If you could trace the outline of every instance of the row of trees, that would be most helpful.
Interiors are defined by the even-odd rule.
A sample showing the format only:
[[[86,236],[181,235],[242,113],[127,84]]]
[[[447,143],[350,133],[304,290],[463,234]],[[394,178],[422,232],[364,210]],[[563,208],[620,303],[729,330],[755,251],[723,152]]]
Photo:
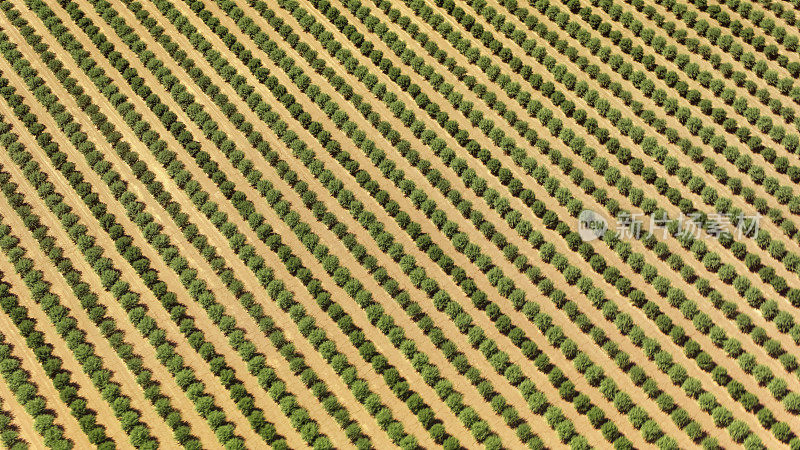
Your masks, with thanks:
[[[745,115],[750,124],[758,124],[763,133],[768,133],[779,142],[783,142],[789,151],[794,152],[797,147],[797,136],[789,135],[784,138],[785,133],[782,128],[773,127],[771,119],[765,116],[760,116],[758,108],[747,108],[746,98],[737,98],[733,89],[724,88],[724,82],[712,79],[711,84],[715,94],[721,95],[726,104],[734,104],[734,111],[741,115]],[[733,120],[724,116],[724,110],[717,108],[711,108],[711,102],[700,98],[699,94],[695,91],[686,93],[688,99],[694,104],[698,104],[706,115],[711,115],[715,122],[724,125],[725,130],[742,138],[750,133],[743,128],[739,128]],[[768,91],[763,89],[758,91],[759,98],[765,104],[769,104],[774,113],[779,113],[790,122],[794,119],[794,111],[789,107],[782,107],[778,99],[770,99]],[[687,63],[690,58],[686,55],[679,55],[674,58],[678,66],[687,71],[693,66]],[[690,115],[684,107],[677,109],[678,117],[682,122],[688,120]],[[770,149],[765,148],[760,151],[768,162],[773,162],[775,156],[769,157],[775,153]],[[791,189],[779,198],[780,204],[785,204],[792,199]],[[649,70],[658,70],[659,66],[642,61]],[[585,21],[587,16],[582,13],[590,8],[584,8],[581,13]],[[626,27],[632,28],[632,26],[623,22]],[[653,33],[651,29],[649,35],[651,40]],[[652,44],[647,38],[645,43]],[[754,83],[751,90],[755,92]],[[714,139],[710,135],[708,139]]]
[[[384,407],[381,411],[373,410],[372,413],[380,413],[381,421],[382,426],[387,427],[391,433],[393,437],[399,441],[403,441],[405,445],[409,445],[414,446],[413,441],[413,437],[404,437],[401,425],[389,416],[389,420],[386,420],[385,412],[380,412],[385,410]],[[260,180],[257,175],[261,175],[259,171],[246,172],[249,182],[258,186],[261,190],[265,191],[265,196],[275,200],[274,205],[277,209],[282,210],[289,207],[288,203],[278,200],[280,196],[271,195],[270,189],[263,183],[267,180]],[[238,198],[241,199],[236,206],[242,215],[249,220],[252,226],[261,225],[258,220],[252,221],[258,214],[254,212],[254,208],[252,203],[239,196],[234,192],[233,196],[234,200]],[[252,144],[260,150],[264,151],[269,148],[266,144],[262,142],[258,134],[254,132],[250,132],[249,138]],[[296,273],[299,277],[301,273],[308,271],[291,261],[300,261],[295,258],[290,258],[287,262],[287,266],[293,274]],[[221,67],[221,70],[225,70],[226,67],[230,68],[219,55],[214,55],[213,58],[223,64],[215,64],[215,66]],[[252,167],[252,163],[247,163],[245,159],[238,160],[240,170],[246,170]],[[292,297],[281,295],[278,303],[283,307],[288,308],[291,304],[291,300],[288,304],[281,300],[288,300]],[[235,114],[231,104],[224,101],[221,103],[217,102],[219,106]],[[267,114],[269,110],[263,102],[259,102],[258,107],[261,114]],[[259,233],[267,242],[272,241],[277,235],[273,234]],[[238,158],[235,147],[231,147],[230,158]],[[232,242],[242,240],[235,237],[244,237],[240,235],[234,234],[232,238]],[[296,179],[296,175],[290,171],[286,171],[287,176]],[[202,40],[194,33],[194,42],[202,43]],[[247,96],[247,93],[243,89],[240,84],[240,95]],[[336,358],[336,365],[339,366],[343,354]],[[275,250],[281,252],[289,247],[281,246]],[[352,388],[363,385],[363,383],[355,383]],[[166,4],[161,4],[162,7],[169,6]],[[355,381],[351,380],[347,384],[351,384]],[[320,297],[326,297],[321,292]],[[310,279],[305,279],[304,282],[310,281]],[[161,42],[166,42],[163,38]],[[209,84],[209,89],[213,86]],[[327,298],[330,298],[328,294]],[[276,193],[277,191],[272,191]]]
[[[179,385],[188,392],[193,392],[193,401],[203,403],[202,412],[217,431],[218,438],[235,446],[242,439],[235,439],[233,435],[233,425],[225,423],[224,413],[215,406],[212,397],[203,395],[203,388],[190,368],[183,366],[181,357],[174,354],[173,347],[163,339],[164,332],[158,328],[154,320],[142,314],[131,314],[131,318],[145,336],[150,336],[151,344],[157,347],[158,355],[164,365],[180,380]],[[136,202],[136,197],[123,189],[120,193],[120,200],[130,213],[134,215],[148,238],[163,255],[176,257],[177,249],[171,246],[166,236],[160,233],[160,228],[152,222],[152,216],[143,212],[144,204]],[[120,232],[112,237],[116,237],[117,249],[125,258],[141,258],[141,250],[134,248],[136,252],[122,251],[131,248],[131,239],[123,234],[112,217],[102,222],[108,225],[107,231],[112,230],[115,225]],[[157,276],[153,271],[152,278],[148,285],[169,310],[178,307],[175,294],[167,291],[165,284],[157,280]],[[224,359],[211,348],[203,347],[204,340],[192,339],[197,351],[210,349],[210,352],[202,351],[200,355],[209,360],[214,359],[218,374],[233,373],[224,363]],[[132,164],[139,160],[135,156],[128,154],[130,145],[119,141],[118,133],[111,127],[99,128],[107,132],[106,137],[110,143],[113,136],[117,140],[115,148],[121,156]],[[122,297],[124,306],[130,311],[142,308],[137,304],[139,296],[129,293],[127,297]],[[261,423],[259,429],[271,441],[275,440],[274,427],[270,424]],[[191,270],[187,269],[181,279],[186,283],[196,286],[198,281],[191,276]],[[176,429],[176,436],[183,442],[188,437],[184,429]],[[236,389],[241,383],[227,376],[231,389]],[[181,329],[189,335],[198,336],[195,332],[200,330],[183,327]],[[191,323],[183,320],[189,318],[185,313],[183,317],[173,315],[178,323]],[[191,292],[204,298],[202,290],[190,289]],[[117,296],[127,294],[121,290],[113,290]],[[116,178],[104,176],[103,179],[109,183]],[[181,423],[172,421],[173,426],[181,428]],[[110,78],[99,79],[110,85]],[[95,164],[95,169],[100,170],[104,166]],[[97,155],[86,157],[97,160]],[[142,268],[133,262],[134,267]],[[106,90],[110,94],[115,91]],[[97,121],[102,125],[105,121]],[[80,130],[78,126],[72,130]],[[171,158],[165,158],[167,163]],[[154,335],[161,335],[160,339]],[[269,427],[273,431],[267,431]]]
[[[24,405],[26,410],[33,418],[36,431],[44,438],[44,443],[52,448],[72,448],[75,442],[64,436],[64,429],[56,423],[54,413],[47,408],[47,399],[39,394],[37,384],[31,380],[29,373],[21,368],[22,364],[21,360],[12,354],[13,347],[6,340],[5,334],[0,334],[0,371],[5,379],[11,392],[15,395],[17,401]],[[23,449],[28,448],[28,443],[21,440],[15,430],[12,429],[12,417],[3,410],[2,417],[2,442],[10,448]],[[10,286],[4,281],[0,286],[3,292],[1,301],[5,304],[11,302],[18,302],[18,298],[10,292]],[[10,234],[4,234],[3,238],[10,238]],[[98,433],[105,431],[100,427]],[[6,225],[2,226],[7,229]]]
[[[119,384],[111,380],[112,372],[105,368],[102,361],[94,352],[93,348],[85,340],[85,332],[77,328],[77,322],[71,315],[69,308],[61,305],[59,297],[51,292],[49,284],[43,280],[43,274],[35,268],[33,261],[25,256],[25,251],[16,243],[5,251],[10,252],[15,248],[21,250],[9,256],[16,269],[28,284],[33,298],[46,312],[97,388],[113,408],[124,429],[129,435],[132,444],[139,448],[151,448],[157,445],[157,439],[150,437],[149,427],[140,421],[140,412],[129,408],[130,398],[121,392]],[[4,178],[4,192],[13,207],[33,233],[40,237],[40,244],[46,253],[56,250],[53,255],[63,255],[63,251],[55,242],[37,216],[32,214],[30,205],[24,203],[24,196],[16,192],[16,186],[10,182],[6,174]],[[22,144],[16,141],[16,135],[6,132],[4,141],[7,150],[24,171],[28,180],[34,187],[39,188],[42,196],[53,191],[53,186],[47,180],[47,175],[35,166],[23,162],[32,160],[32,156]],[[90,317],[99,320],[104,319],[103,309],[97,303],[97,296],[90,292],[89,286],[81,280],[80,273],[74,270],[70,261],[62,256],[55,259],[59,262],[67,262],[57,267],[71,275],[71,287],[82,300],[82,304],[90,313]],[[61,220],[70,231],[75,242],[87,249],[92,246],[93,240],[85,238],[85,229],[77,223],[77,217],[62,206]],[[35,336],[31,335],[31,342],[39,342],[42,348],[36,353],[41,363],[52,365],[51,346],[43,341],[43,334],[37,331]],[[86,431],[91,442],[104,447],[114,444],[106,437],[103,427],[92,427]],[[75,389],[69,381],[60,390],[67,389],[65,402],[72,407],[73,401],[86,403],[84,399],[75,394]],[[9,105],[21,104],[22,98],[8,90],[3,94]],[[58,376],[71,378],[70,372],[57,368],[47,374],[52,377]],[[17,305],[11,300],[2,306],[10,308],[8,314]],[[94,416],[94,412],[81,410],[75,414]],[[37,118],[29,113],[27,117],[32,127]],[[34,320],[25,315],[22,319]],[[7,38],[3,33],[0,39]],[[98,260],[97,267],[103,263]],[[10,56],[7,51],[4,56]]]
[[[413,184],[403,180],[402,173],[393,171],[398,177],[392,177],[396,184],[412,198],[416,207],[424,212],[429,218],[434,219],[434,224],[441,229],[447,227],[449,236],[463,238],[467,237],[463,233],[459,233],[457,224],[447,220],[446,215],[442,210],[436,209],[435,203],[419,188],[415,188]],[[438,309],[445,310],[452,309],[451,317],[456,321],[456,325],[464,332],[469,331],[470,336],[477,332],[483,337],[482,329],[470,325],[471,320],[468,315],[459,312],[460,308],[442,291],[427,291],[436,300]],[[425,278],[423,269],[417,265],[409,256],[403,256],[402,247],[398,247],[398,252],[392,256],[395,260],[399,260],[401,267],[407,273],[412,274],[412,282],[417,275],[421,281],[413,283],[423,286],[427,283],[435,287],[435,281]],[[425,249],[434,262],[452,274],[458,283],[458,274],[463,273],[463,269],[453,264],[452,259],[442,252],[440,248],[434,244]],[[503,352],[487,354],[487,356],[498,372],[506,375],[513,384],[517,384],[520,378],[514,374],[519,372],[519,368],[502,363],[509,357]],[[372,141],[367,140],[362,143],[355,140],[356,145],[362,148],[376,166],[380,169],[387,161],[384,153],[374,149],[374,145]],[[419,229],[419,225],[408,221],[405,213],[386,209],[410,235],[419,242],[426,235],[418,235],[412,230]],[[512,288],[510,280],[495,270],[496,276],[500,277],[502,285],[501,295],[517,298],[517,302],[524,302],[524,293],[520,290]],[[517,338],[515,344],[525,347],[533,343],[521,334],[521,329],[517,328],[514,334]],[[471,294],[481,308],[486,308],[486,294],[478,290]],[[369,109],[361,109],[366,115],[374,117],[375,121],[380,121],[380,117]],[[507,316],[491,317],[499,323],[504,323],[509,320]],[[406,150],[409,159],[415,162],[418,155],[415,150],[413,155]],[[315,97],[319,90],[316,86],[312,86],[311,97]],[[380,122],[387,126],[385,135],[391,133],[391,125],[386,122]],[[508,333],[511,329],[510,325],[501,327],[503,334]],[[505,418],[513,412],[507,408],[503,414]],[[463,287],[465,283],[473,281],[469,278],[460,280]],[[392,104],[404,109],[400,101]],[[400,141],[397,146],[402,148],[401,144],[408,145],[406,141]],[[486,272],[491,267],[491,263],[487,259]],[[320,102],[320,106],[324,109],[327,102]],[[391,162],[387,167],[394,167],[395,163]],[[513,246],[508,245],[509,255]],[[352,67],[364,67],[356,66],[355,60]],[[497,399],[496,394],[491,400]],[[292,14],[298,14],[296,9]],[[485,299],[478,302],[478,298]],[[376,240],[380,246],[380,240]],[[443,191],[446,195],[448,190]]]
[[[318,448],[327,448],[330,444],[326,436],[318,434],[317,425],[308,419],[308,413],[298,406],[292,395],[278,390],[279,394],[275,399],[282,405],[291,405],[283,412],[288,416],[293,417],[292,422],[307,442],[312,443]],[[223,149],[234,151],[233,143],[217,132],[215,124],[193,101],[187,100],[181,103],[192,119],[204,124],[204,130],[212,134],[209,138],[213,140]],[[253,309],[253,298],[251,294],[242,290],[242,283],[233,274],[231,270],[220,266],[221,278],[232,293],[237,296],[245,307],[251,309],[251,314],[259,321],[265,317],[260,309]],[[195,156],[209,175],[219,186],[226,197],[237,198],[235,187],[216,166],[207,164],[211,157],[201,150]],[[197,206],[222,230],[231,230],[226,235],[235,231],[235,226],[226,220],[214,202],[208,201],[209,196],[205,193],[198,201]],[[327,392],[325,385],[317,381],[316,392],[321,389],[320,394],[329,413],[339,420],[343,427],[352,428],[353,423],[346,415],[338,401]],[[208,307],[213,319],[218,322],[226,333],[235,329],[235,318],[224,313],[224,309],[218,304],[213,304]],[[263,361],[263,355],[251,353],[252,343],[247,340],[234,339],[234,346],[250,363],[259,359]],[[249,266],[258,274],[260,279],[269,281],[269,269],[263,266],[264,261],[259,257],[242,257],[247,260]],[[195,198],[200,194],[199,185],[188,177],[184,177],[186,190]],[[361,431],[354,429],[348,434],[354,442],[358,441],[360,446],[369,445]],[[275,343],[285,356],[299,363],[293,356],[293,352],[286,353],[291,347],[287,347],[285,342]],[[173,95],[188,95],[180,84],[176,83],[171,87]],[[215,250],[207,244],[207,240],[203,240],[203,253],[211,256],[215,255]],[[178,54],[179,63],[191,67],[184,54]],[[248,251],[245,245],[241,254],[252,254],[252,248]],[[162,43],[169,48],[169,40],[161,39]],[[270,384],[261,386],[271,393]],[[156,25],[151,21],[147,21],[153,29]],[[298,366],[297,370],[304,370],[308,367]],[[300,419],[295,419],[296,413],[300,413]],[[207,302],[210,293],[205,293]],[[242,239],[235,239],[231,242],[237,242]],[[241,126],[248,126],[242,121]],[[187,150],[191,149],[187,142]]]

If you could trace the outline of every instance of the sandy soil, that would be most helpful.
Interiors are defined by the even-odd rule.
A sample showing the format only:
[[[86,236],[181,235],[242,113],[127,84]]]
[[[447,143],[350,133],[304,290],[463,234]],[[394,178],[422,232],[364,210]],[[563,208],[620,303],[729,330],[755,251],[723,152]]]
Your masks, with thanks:
[[[776,293],[771,285],[759,282],[762,286],[762,290],[768,293],[772,293],[783,302],[785,302],[785,307],[786,305],[791,312],[792,308],[791,306],[786,300],[786,299]],[[790,281],[794,280],[796,276],[788,272],[782,264],[781,265],[775,265],[779,275]],[[730,258],[731,260],[735,261],[735,265],[738,273],[748,273],[748,271],[740,261]],[[796,348],[796,344],[786,336],[784,336],[784,346],[788,349]],[[768,253],[760,250],[757,246],[751,245],[754,249],[759,250],[755,252],[760,255],[765,261],[771,258]],[[720,254],[725,254],[728,252],[717,244],[718,249],[714,249]],[[683,155],[687,164],[692,164],[690,160]],[[780,237],[782,233],[779,229],[776,236]],[[754,310],[756,316],[760,314],[760,313]],[[714,178],[709,175],[707,176],[711,179]],[[782,333],[776,331],[777,335]],[[710,278],[715,279],[715,275]],[[724,161],[724,157],[720,159]],[[773,198],[773,202],[777,205]],[[630,148],[636,148],[635,146]],[[767,327],[769,330],[771,327]]]
[[[396,242],[402,242],[407,252],[415,257],[418,264],[425,268],[427,273],[437,279],[442,287],[450,294],[452,298],[457,299],[464,305],[471,303],[449,277],[436,265],[431,262],[426,254],[416,248],[415,244],[384,210],[367,194],[359,195],[362,189],[348,177],[347,187],[355,192],[358,198],[369,205],[374,205],[371,209],[382,223],[386,224],[386,229],[396,237]],[[394,185],[385,181],[377,170],[361,152],[355,152],[351,156],[388,192],[414,220],[423,225],[423,232],[427,233],[433,237],[436,243],[445,248],[437,239],[441,232],[435,228],[421,212],[413,208],[409,200],[405,198]],[[458,346],[469,355],[475,355],[476,361],[471,361],[481,369],[485,376],[489,377],[498,391],[508,398],[508,391],[513,389],[504,378],[494,375],[493,370],[478,352],[470,348],[468,344]],[[367,134],[368,138],[380,143],[381,147],[388,150],[390,146],[385,141],[374,129],[364,126],[365,122],[358,112],[338,94],[331,88],[331,92],[343,110],[347,112],[351,119],[357,122]],[[457,343],[465,341],[446,316],[433,308],[426,302],[421,302],[422,309],[435,319],[439,318],[445,322],[434,321],[445,330],[447,335]],[[391,275],[397,279],[403,279],[407,277],[392,263],[385,266]],[[363,235],[366,243],[371,240],[366,232],[358,226],[350,228],[359,236]],[[522,400],[522,404],[517,406],[523,416],[532,416]],[[321,82],[321,77],[306,71],[315,83]],[[414,180],[418,186],[424,186],[425,181],[417,175]],[[335,167],[337,163],[325,154],[326,163]],[[328,202],[332,208],[336,207],[341,208],[331,197]],[[403,160],[399,167],[405,168],[408,163]],[[373,247],[374,253],[380,254],[380,250]],[[512,397],[520,397],[519,393],[514,394],[512,390]],[[410,175],[414,171],[405,171]],[[324,197],[323,201],[327,201],[329,197]],[[303,64],[305,70],[307,65]],[[447,332],[452,329],[452,333]]]
[[[196,254],[196,249],[195,251],[188,242],[184,243],[179,243],[182,247],[187,249],[187,250],[191,249]],[[204,262],[202,257],[198,254],[196,255],[190,255],[192,261],[203,261]],[[231,252],[228,256],[228,261],[238,262],[238,258]],[[237,308],[242,309],[234,300],[230,300],[232,301],[225,302]],[[210,268],[205,267],[201,268],[201,273],[210,271]],[[225,246],[217,246],[218,249],[222,250],[226,250],[231,251]],[[201,217],[198,212],[194,211],[194,219]],[[253,330],[258,328],[252,328],[256,325],[253,322],[249,330],[252,334]],[[263,334],[260,339],[263,341],[264,339]],[[263,288],[259,288],[263,294]],[[247,314],[242,311],[246,317]],[[212,230],[217,233],[216,229]],[[249,325],[252,321],[248,322],[248,326]],[[186,211],[190,213],[193,211]],[[203,216],[204,222],[206,220]],[[227,292],[224,293],[227,295]],[[276,358],[283,359],[278,357]],[[177,187],[176,190],[177,192]],[[260,291],[255,291],[258,292]]]
[[[489,329],[491,329],[490,327]]]
[[[714,53],[720,56],[721,62],[731,64],[734,71],[742,71],[746,73],[750,71],[739,61],[735,60],[731,54],[723,50],[704,36],[700,36],[694,29],[687,26],[674,15],[671,11],[667,11],[663,6],[654,2],[650,5],[660,14],[668,20],[673,20],[680,25],[675,28],[687,30],[687,38],[697,39],[701,44],[707,45],[713,49]],[[691,53],[685,44],[681,44],[671,37],[643,14],[632,8],[627,10],[638,20],[646,26],[658,31],[659,35],[666,39],[669,45],[675,45],[681,53],[686,53],[692,56],[691,60],[700,66],[702,70],[708,70],[715,74],[715,78],[721,77],[721,73],[717,72],[709,62],[701,57]],[[774,114],[769,108],[761,103],[755,95],[750,95],[746,89],[738,87],[730,80],[725,80],[727,87],[735,90],[738,97],[748,98],[748,106],[758,108],[762,115],[768,115],[772,117],[774,123],[782,123],[783,119],[778,114]],[[780,98],[784,96],[776,88],[754,74],[748,80],[755,83],[759,89],[769,90],[771,98]],[[779,72],[781,77],[791,76],[788,71],[759,53],[758,55],[766,62],[770,68]],[[750,48],[755,55],[755,50],[749,43],[734,35],[726,28],[726,34],[730,34],[737,44]],[[608,15],[600,8],[594,9],[599,16],[602,12],[604,18]],[[620,31],[631,33],[629,29],[619,26]],[[787,105],[794,108],[796,105],[791,104]],[[639,39],[639,45],[644,43]],[[784,125],[787,129],[791,126]],[[714,93],[710,93],[712,99]]]
[[[474,207],[479,210],[486,212],[483,202],[479,199],[475,198],[474,199],[470,198],[473,202]],[[479,242],[475,239],[476,235],[479,239],[483,239],[483,236],[473,229],[466,229],[461,231],[465,231],[469,232],[472,231],[471,236],[470,236],[474,243],[475,242]],[[517,233],[512,230],[507,230],[507,231],[503,233],[508,237],[514,237],[517,239],[519,239],[516,234]],[[526,247],[529,247],[529,244],[517,242],[518,246],[520,243],[521,252],[522,253],[527,255],[530,254],[525,252]],[[497,263],[499,262],[497,261],[504,261],[504,258],[500,255],[499,251],[495,250],[495,253],[500,256],[496,256],[492,259]],[[437,203],[440,207],[444,207],[445,205],[449,206],[450,205],[448,201],[444,200],[445,201],[437,201]],[[623,339],[621,340],[617,340],[617,342],[619,342],[623,344],[623,350],[625,346],[624,344],[628,344],[631,345],[627,342],[628,341]],[[458,180],[453,178],[451,181],[452,182],[454,186],[458,186],[459,181]],[[503,220],[501,219],[497,219],[499,220],[493,222],[497,225],[499,225],[502,221],[504,226],[505,225]],[[639,352],[641,350],[635,350],[632,352],[629,350],[625,350],[628,351],[632,355]],[[509,274],[513,274],[516,270],[506,270],[507,275]],[[606,331],[613,332],[611,331],[616,332],[616,328],[610,328]],[[471,191],[465,191],[465,197],[467,193],[471,194],[473,194],[468,197],[472,197],[475,195],[470,192]],[[527,283],[527,280],[523,280],[521,284],[518,280],[518,285],[525,285],[522,283]],[[396,158],[397,162],[401,160],[405,163],[405,162],[406,161],[401,158]],[[683,396],[682,391],[678,390],[676,392]],[[667,381],[667,387],[671,386],[671,383]],[[444,174],[446,179],[448,174],[446,171]],[[664,375],[659,372],[656,372],[657,375]],[[556,277],[552,278],[557,280],[561,277]],[[449,209],[454,210],[454,209],[451,205]],[[561,314],[563,314],[563,312],[559,312],[561,313],[556,313],[556,315]],[[667,380],[665,375],[662,380]],[[451,256],[455,256],[452,252],[451,254],[450,252]],[[407,173],[413,173],[413,171],[409,172],[408,170]],[[536,255],[536,252],[533,252],[533,255]],[[408,42],[412,42],[409,39]],[[481,209],[481,207],[484,207],[484,209]],[[665,419],[668,421],[669,423],[669,419]],[[627,378],[623,376],[622,378]],[[401,164],[402,167],[404,164]],[[490,216],[486,216],[487,218]],[[689,406],[691,406],[692,402]],[[667,391],[669,392],[668,388]],[[467,92],[464,93],[467,94]],[[676,398],[678,398],[677,395]],[[651,373],[653,372],[648,372]],[[695,407],[696,409],[696,404]]]
[[[72,316],[76,318],[78,327],[86,332],[86,340],[93,344],[96,355],[102,358],[105,367],[113,373],[112,381],[119,383],[123,392],[131,399],[131,407],[141,413],[143,422],[151,428],[151,433],[164,445],[178,446],[172,435],[172,431],[158,415],[148,400],[144,397],[142,388],[136,383],[135,375],[127,368],[124,361],[120,358],[80,307],[79,300],[72,295],[69,287],[53,265],[41,251],[31,251],[36,245],[31,234],[20,231],[18,235],[23,239],[23,246],[27,248],[31,254],[40,258],[41,263],[35,266],[45,274],[45,279],[53,284],[53,290],[64,300],[63,304],[71,309]],[[110,436],[117,442],[120,438],[127,444],[127,436],[114,418],[113,412],[102,398],[95,396],[105,406],[98,409],[101,424],[107,421],[112,423],[106,427]],[[109,294],[98,289],[99,277],[91,271],[86,262],[72,258],[76,268],[82,272],[84,279],[94,287],[94,291],[106,298]],[[88,376],[84,375],[76,360],[72,370],[74,374],[79,373],[85,378],[81,383],[86,383],[85,388],[94,392],[95,388]],[[71,353],[61,338],[54,334],[52,341],[61,351],[66,352],[62,358],[66,359]],[[77,256],[79,252],[75,246],[66,246],[62,235],[59,244],[65,248],[65,254],[73,254]],[[33,204],[30,199],[36,193],[26,185],[26,200]],[[43,312],[37,310],[37,320],[41,325],[47,318]],[[16,230],[23,230],[21,220],[17,217],[12,226]],[[45,206],[37,205],[33,206],[43,218],[48,216],[42,214]],[[58,219],[47,217],[54,222]],[[125,334],[129,341],[130,334]]]
[[[253,190],[245,185],[243,180],[242,179],[241,183],[237,183],[241,189],[249,194],[248,196],[251,198],[257,197],[258,193]],[[348,255],[347,256],[347,251],[342,246],[341,250],[336,250],[342,253],[337,253],[337,256],[339,256],[341,261],[346,261],[347,259],[345,258],[353,258]],[[235,178],[231,175],[231,179],[240,178],[241,178],[241,175],[236,172],[235,169],[231,168],[230,170],[222,169],[224,170],[228,173],[233,175],[235,173]],[[375,331],[380,339],[386,341],[386,342],[387,347],[392,345],[386,340],[386,337],[381,334],[375,330]],[[382,295],[386,295],[382,290],[373,290],[373,293],[377,296]],[[282,233],[282,235],[286,238],[291,235],[292,235],[291,231],[287,229],[286,233]],[[403,356],[398,356],[403,360],[397,361],[401,364],[408,364],[407,360],[404,362],[405,357]],[[219,161],[222,166],[225,166],[229,164],[227,161]],[[372,278],[367,275],[364,276],[359,278],[363,280],[365,278],[369,280]],[[433,395],[432,390],[431,393],[431,397],[425,397],[428,398],[436,398],[434,393]],[[282,189],[288,196],[289,192],[287,190],[288,188],[284,189]],[[299,249],[303,245],[299,244],[298,244],[295,248]],[[250,242],[254,242],[258,240],[254,236],[253,235],[253,240]],[[427,389],[427,385],[424,385],[420,378],[419,384],[420,383],[426,387]],[[304,264],[305,262],[308,267],[308,262],[306,262],[305,258],[300,258],[304,260]],[[258,208],[262,205],[258,203],[257,202],[256,207]],[[240,230],[241,231],[245,232],[245,228],[241,227]],[[252,236],[252,232],[248,230],[249,231],[244,234],[251,234]],[[371,325],[367,324],[364,326],[372,328]],[[311,256],[310,261],[316,262]],[[334,241],[336,240],[336,239],[332,237],[329,238]],[[383,349],[384,348],[379,345],[379,347],[382,351]],[[277,184],[278,180],[272,180]],[[304,217],[306,221],[310,219]],[[358,307],[354,304],[354,308],[358,308]],[[245,147],[239,147],[243,149],[244,151]],[[394,305],[394,303],[392,300],[391,304]],[[342,294],[342,295],[346,297],[346,294]],[[283,240],[288,241],[288,238]],[[265,92],[266,95],[270,95],[269,94]],[[266,213],[263,211],[258,211],[264,213]],[[271,214],[275,214],[274,213],[270,211]],[[269,222],[274,224],[276,222]],[[413,374],[417,377],[419,375]],[[298,211],[302,213],[304,212],[302,211]],[[333,283],[331,283],[331,286],[333,286]],[[323,279],[323,284],[325,284],[324,281]],[[283,156],[287,156],[289,155],[285,155]],[[334,250],[332,247],[332,251]],[[291,237],[294,238],[294,236]],[[349,297],[348,300],[350,300]],[[297,202],[292,202],[295,203]],[[409,369],[412,370],[414,369]]]
[[[427,225],[428,229],[424,229],[424,231],[430,231],[434,237],[434,241],[444,249],[449,249],[448,254],[455,259],[459,263],[465,267],[469,267],[473,265],[467,262],[465,257],[457,253],[453,250],[449,250],[452,248],[452,244],[449,243],[447,239],[443,239],[441,242],[437,241],[436,236],[442,234],[431,225]],[[492,293],[493,289],[486,279],[484,275],[480,274],[476,280],[480,283],[482,288],[486,291]],[[487,320],[482,312],[478,312],[473,315],[472,313],[473,317],[482,317],[487,325],[483,327],[494,334],[498,334],[494,328],[493,324]],[[440,207],[444,207],[444,205],[450,205],[445,199],[441,201],[437,201]],[[574,381],[578,380],[578,384],[580,384],[580,380],[582,380],[582,376],[578,374],[573,378],[573,382]],[[503,259],[500,257],[495,257],[494,259],[495,263],[500,264]],[[451,212],[451,218],[458,216],[456,214]],[[499,342],[507,341],[507,338],[503,338],[498,341]],[[424,181],[422,185],[418,182],[417,186],[425,186]],[[547,346],[546,342],[543,339],[539,342],[544,342],[544,346]],[[529,336],[534,338],[534,335],[529,331]],[[469,311],[472,308],[470,304],[470,307],[464,309]],[[402,158],[395,158],[395,160],[399,162]],[[402,166],[408,164],[403,160]],[[509,343],[508,346],[512,349],[513,345]],[[571,405],[566,405],[567,408],[571,408]],[[412,173],[415,171],[407,171],[407,173]],[[476,270],[478,269],[473,269],[476,273],[480,273]],[[497,336],[492,335],[493,338],[497,339]],[[420,223],[426,224],[427,220]],[[592,430],[591,427],[587,425],[588,429]],[[452,210],[453,208],[452,206],[448,207]],[[539,333],[537,329],[534,333]],[[375,105],[377,111],[377,102]],[[414,211],[418,214],[421,214],[417,211]],[[543,350],[547,351],[548,349],[544,348]],[[512,271],[506,270],[507,273]],[[591,394],[591,390],[587,393]],[[437,197],[441,194],[437,194],[436,198]],[[468,304],[472,302],[467,301]],[[481,235],[481,239],[484,239]],[[506,349],[509,347],[503,347]]]
[[[502,258],[501,257],[501,259],[502,259]]]
[[[16,398],[7,385],[4,380],[0,384],[0,398],[2,401],[1,407],[4,414],[8,415],[12,419],[6,429],[12,429],[16,431],[18,440],[28,445],[28,447],[41,448],[45,447],[42,436],[37,433],[33,426],[33,420]]]

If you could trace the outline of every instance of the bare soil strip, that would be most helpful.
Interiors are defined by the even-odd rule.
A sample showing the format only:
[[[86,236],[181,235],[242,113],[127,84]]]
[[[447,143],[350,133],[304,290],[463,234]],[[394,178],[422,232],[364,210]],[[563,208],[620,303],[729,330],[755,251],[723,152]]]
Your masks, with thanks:
[[[28,448],[45,448],[44,441],[39,433],[33,427],[33,418],[18,401],[16,397],[4,380],[0,380],[0,399],[2,399],[2,407],[5,413],[11,414],[11,422],[8,426],[16,428],[19,440],[28,444]]]

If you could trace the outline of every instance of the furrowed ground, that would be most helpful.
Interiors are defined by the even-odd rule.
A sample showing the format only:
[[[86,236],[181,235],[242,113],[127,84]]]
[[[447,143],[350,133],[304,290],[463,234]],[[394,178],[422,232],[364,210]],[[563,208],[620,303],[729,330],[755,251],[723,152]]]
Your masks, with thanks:
[[[550,0],[113,0],[0,0],[0,441],[6,448],[274,448],[533,449],[556,448],[800,448],[800,114],[800,1]],[[604,219],[599,233],[586,229],[588,214]]]

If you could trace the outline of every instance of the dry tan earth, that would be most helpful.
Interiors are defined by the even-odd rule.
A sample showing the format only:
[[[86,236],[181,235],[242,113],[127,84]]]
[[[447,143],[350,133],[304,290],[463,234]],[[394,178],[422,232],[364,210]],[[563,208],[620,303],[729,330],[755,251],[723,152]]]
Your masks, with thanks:
[[[44,448],[45,446],[41,435],[34,429],[32,417],[27,413],[22,405],[17,400],[4,380],[0,384],[0,399],[2,399],[2,404],[3,412],[10,415],[11,420],[6,429],[12,429],[17,432],[18,439],[30,447],[37,448]]]

